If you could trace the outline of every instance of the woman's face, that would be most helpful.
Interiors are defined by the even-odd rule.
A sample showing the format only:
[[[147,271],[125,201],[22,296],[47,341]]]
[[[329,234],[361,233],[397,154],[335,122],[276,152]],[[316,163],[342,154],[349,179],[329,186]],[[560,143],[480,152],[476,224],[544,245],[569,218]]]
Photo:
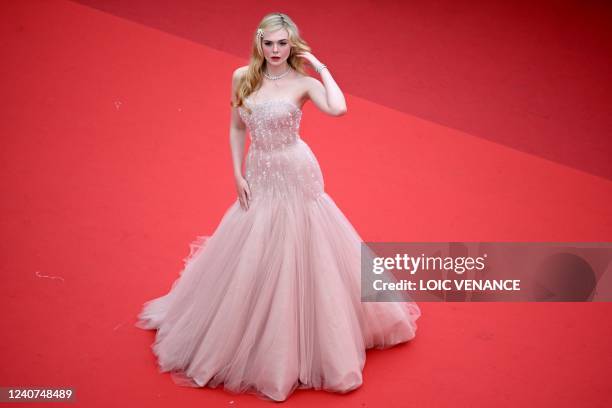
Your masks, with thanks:
[[[272,65],[281,65],[289,57],[291,48],[288,38],[288,32],[284,29],[280,29],[270,33],[265,33],[262,42],[262,47],[266,61]]]

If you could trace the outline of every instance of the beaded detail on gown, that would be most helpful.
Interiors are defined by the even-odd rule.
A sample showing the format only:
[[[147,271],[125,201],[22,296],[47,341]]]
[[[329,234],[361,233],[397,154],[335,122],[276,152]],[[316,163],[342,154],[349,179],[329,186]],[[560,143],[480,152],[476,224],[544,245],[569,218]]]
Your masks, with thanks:
[[[193,242],[184,267],[166,295],[147,301],[138,317],[137,327],[157,330],[152,346],[160,372],[170,372],[175,384],[196,387],[222,387],[232,393],[252,393],[264,399],[283,401],[297,388],[311,388],[343,393],[360,387],[368,348],[387,348],[415,337],[420,310],[415,302],[361,302],[361,238],[330,196],[324,190],[324,181],[317,159],[299,133],[302,110],[289,100],[277,99],[255,104],[247,103],[253,113],[239,107],[239,115],[248,127],[251,142],[245,162],[245,177],[252,193],[248,210],[243,210],[237,200],[228,208],[214,232],[209,236],[200,236]]]

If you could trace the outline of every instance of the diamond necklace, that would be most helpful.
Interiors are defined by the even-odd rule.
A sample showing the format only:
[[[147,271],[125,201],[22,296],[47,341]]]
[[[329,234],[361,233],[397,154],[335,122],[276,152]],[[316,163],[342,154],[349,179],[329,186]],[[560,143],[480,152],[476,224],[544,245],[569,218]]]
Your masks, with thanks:
[[[285,76],[291,71],[291,67],[289,67],[284,73],[277,75],[270,75],[265,72],[263,72],[264,76],[269,79],[272,80],[277,80]]]

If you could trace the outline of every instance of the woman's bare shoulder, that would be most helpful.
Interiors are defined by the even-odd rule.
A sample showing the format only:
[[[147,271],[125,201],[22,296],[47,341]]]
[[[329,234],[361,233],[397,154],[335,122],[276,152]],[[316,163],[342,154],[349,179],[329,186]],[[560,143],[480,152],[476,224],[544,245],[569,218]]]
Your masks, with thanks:
[[[295,78],[302,81],[307,81],[309,77],[310,78],[312,77],[306,73],[302,73],[297,71],[295,71]]]
[[[324,86],[322,84],[318,79],[313,77],[309,75],[302,75],[297,81],[301,89],[304,93],[309,94],[313,91]]]
[[[248,69],[248,65],[247,65],[236,68],[235,71],[234,69],[233,76],[236,80],[237,79],[241,77],[246,73]]]

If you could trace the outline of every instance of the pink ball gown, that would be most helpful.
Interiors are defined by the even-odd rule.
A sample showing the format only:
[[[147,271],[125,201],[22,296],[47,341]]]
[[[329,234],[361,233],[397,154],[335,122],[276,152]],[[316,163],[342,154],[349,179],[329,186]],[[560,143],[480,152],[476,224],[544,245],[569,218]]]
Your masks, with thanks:
[[[136,324],[140,328],[158,330],[152,347],[160,372],[169,372],[175,384],[196,387],[222,387],[232,393],[251,393],[268,400],[283,401],[297,388],[311,388],[343,393],[361,386],[367,348],[386,348],[415,338],[420,309],[415,302],[361,302],[361,238],[324,189],[323,177],[317,159],[298,133],[303,111],[289,100],[276,99],[254,104],[247,102],[252,114],[240,106],[239,113],[249,130],[251,143],[246,158],[245,174],[252,196],[248,210],[242,210],[238,200],[229,207],[213,234],[197,238],[181,272],[166,295],[146,302]]]

